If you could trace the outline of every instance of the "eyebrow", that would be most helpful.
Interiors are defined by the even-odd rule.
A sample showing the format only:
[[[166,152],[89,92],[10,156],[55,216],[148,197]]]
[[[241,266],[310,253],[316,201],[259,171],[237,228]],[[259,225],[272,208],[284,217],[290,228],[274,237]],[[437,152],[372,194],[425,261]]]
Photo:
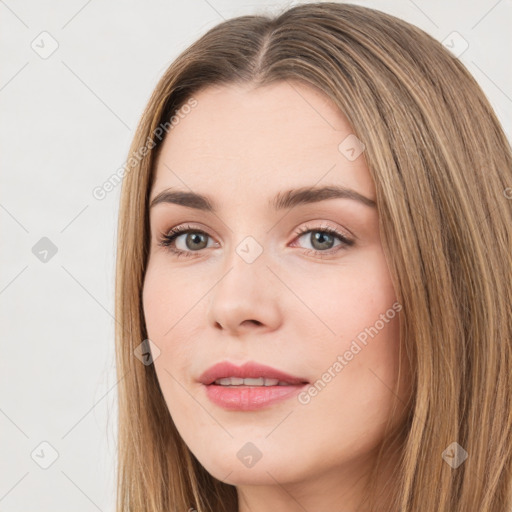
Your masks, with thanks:
[[[298,205],[314,203],[329,199],[352,199],[372,208],[376,207],[376,202],[352,189],[337,185],[320,187],[304,187],[280,192],[268,202],[269,207],[277,211],[294,207]],[[151,200],[150,209],[161,203],[168,203],[175,204],[207,212],[216,213],[218,210],[213,200],[207,196],[193,192],[183,191],[175,189],[166,189],[161,192]]]

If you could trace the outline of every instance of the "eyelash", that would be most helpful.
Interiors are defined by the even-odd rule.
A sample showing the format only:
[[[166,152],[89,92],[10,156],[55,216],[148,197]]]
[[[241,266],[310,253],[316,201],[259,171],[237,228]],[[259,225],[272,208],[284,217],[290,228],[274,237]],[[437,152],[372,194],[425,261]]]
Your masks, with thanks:
[[[175,248],[173,244],[176,238],[182,234],[191,233],[199,233],[211,238],[206,232],[189,225],[182,225],[174,228],[166,233],[161,233],[158,245],[162,246],[178,257],[193,257],[194,253],[197,253],[201,251],[184,251]],[[305,254],[318,253],[320,258],[331,255],[347,248],[353,245],[354,241],[349,239],[333,228],[327,226],[314,228],[309,226],[305,226],[299,229],[293,234],[298,238],[310,232],[317,232],[326,233],[339,239],[342,243],[335,249],[331,249],[327,251],[321,251],[313,249],[305,249]]]

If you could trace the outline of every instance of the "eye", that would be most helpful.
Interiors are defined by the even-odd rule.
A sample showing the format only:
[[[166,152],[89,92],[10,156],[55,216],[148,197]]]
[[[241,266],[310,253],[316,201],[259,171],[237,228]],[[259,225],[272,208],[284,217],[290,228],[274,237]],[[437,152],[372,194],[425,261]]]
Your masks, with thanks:
[[[167,233],[162,234],[158,244],[167,248],[170,252],[174,254],[178,257],[183,256],[188,257],[193,256],[192,252],[196,252],[207,247],[207,239],[209,235],[203,231],[195,228],[189,225],[185,225],[181,226],[178,226],[172,229]],[[184,239],[185,247],[184,249],[176,248],[178,238],[185,235]],[[192,237],[187,235],[192,234]]]
[[[309,226],[302,227],[295,233],[299,238],[306,238],[314,249],[307,249],[306,254],[316,253],[321,255],[320,257],[328,256],[353,245],[355,241],[350,239],[335,229],[328,226],[318,227],[314,228]],[[334,245],[336,238],[341,242],[337,245]],[[310,237],[305,237],[308,233]]]
[[[172,229],[167,233],[161,234],[158,244],[166,248],[178,257],[190,257],[208,247],[208,238],[212,238],[206,232],[189,225],[182,225]],[[305,251],[306,255],[312,253],[324,255],[330,255],[353,245],[355,241],[350,239],[335,229],[328,226],[314,228],[309,226],[305,226],[294,233],[299,239],[310,233],[309,240],[313,248]],[[183,247],[178,249],[178,239],[183,236]],[[334,245],[336,238],[341,243]]]

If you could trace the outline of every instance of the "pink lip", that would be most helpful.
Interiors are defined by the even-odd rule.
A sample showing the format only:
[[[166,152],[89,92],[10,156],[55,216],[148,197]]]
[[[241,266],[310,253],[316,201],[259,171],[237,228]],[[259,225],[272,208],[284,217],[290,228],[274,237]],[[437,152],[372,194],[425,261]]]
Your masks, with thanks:
[[[307,379],[291,375],[266,365],[262,365],[253,361],[247,362],[240,367],[236,366],[229,362],[224,361],[214,365],[208,369],[197,379],[202,383],[206,385],[212,384],[215,380],[228,377],[251,378],[262,378],[274,379],[291,384],[303,384],[308,382]]]
[[[281,400],[294,396],[308,384],[308,380],[291,375],[273,368],[250,361],[239,367],[225,361],[217,364],[208,369],[199,377],[199,381],[204,385],[207,397],[215,404],[229,410],[254,410],[262,408]],[[228,377],[251,378],[272,378],[290,384],[286,386],[252,386],[226,387],[214,384],[215,380]]]

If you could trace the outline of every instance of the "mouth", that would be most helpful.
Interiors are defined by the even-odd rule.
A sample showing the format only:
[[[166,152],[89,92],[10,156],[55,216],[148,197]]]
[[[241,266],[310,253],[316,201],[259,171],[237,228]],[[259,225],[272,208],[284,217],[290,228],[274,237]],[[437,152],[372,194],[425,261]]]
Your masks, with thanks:
[[[208,398],[219,407],[230,410],[247,411],[260,409],[282,400],[290,398],[299,392],[309,383],[306,379],[294,376],[277,369],[254,362],[248,362],[239,367],[227,362],[222,362],[213,366],[201,375],[198,381],[203,384]]]

